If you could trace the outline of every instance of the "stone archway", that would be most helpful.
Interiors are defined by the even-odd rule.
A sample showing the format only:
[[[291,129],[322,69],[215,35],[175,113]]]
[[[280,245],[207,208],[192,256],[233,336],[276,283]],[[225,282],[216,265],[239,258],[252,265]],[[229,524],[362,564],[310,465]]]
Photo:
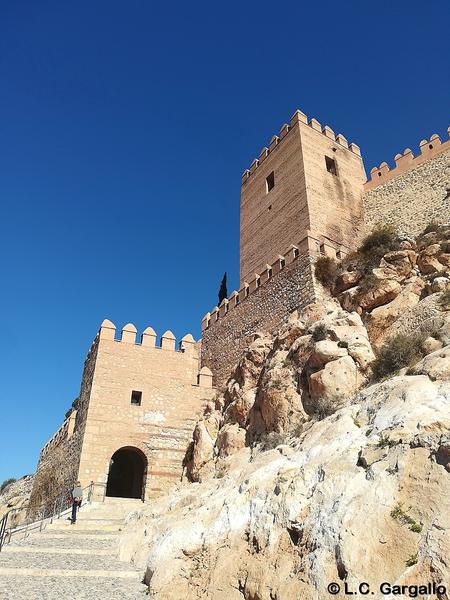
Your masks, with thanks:
[[[142,451],[134,447],[122,447],[115,452],[111,458],[106,490],[106,496],[144,499],[145,480],[147,469],[147,460]]]

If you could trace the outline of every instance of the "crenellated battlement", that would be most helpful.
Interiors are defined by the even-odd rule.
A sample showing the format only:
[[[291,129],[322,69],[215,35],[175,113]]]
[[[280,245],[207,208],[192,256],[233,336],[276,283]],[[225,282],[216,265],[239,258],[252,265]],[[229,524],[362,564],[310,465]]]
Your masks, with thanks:
[[[123,326],[119,338],[116,337],[116,325],[106,318],[102,323],[95,339],[93,345],[99,340],[105,339],[112,340],[118,343],[130,344],[147,348],[154,348],[158,350],[166,350],[178,352],[189,352],[195,348],[196,342],[191,333],[185,335],[179,342],[177,349],[176,336],[169,330],[165,331],[161,336],[157,346],[157,335],[153,328],[149,326],[144,330],[140,336],[139,341],[136,340],[137,334],[137,329],[131,322]]]
[[[442,142],[439,134],[433,134],[429,140],[424,139],[419,144],[420,154],[416,157],[410,148],[407,148],[401,153],[396,154],[394,158],[395,166],[392,170],[386,162],[382,162],[379,167],[372,168],[370,172],[370,179],[365,183],[364,188],[367,191],[391,179],[408,170],[416,167],[440,153],[450,148],[450,139]],[[446,131],[450,137],[450,126]]]
[[[269,264],[266,264],[264,270],[259,273],[255,273],[253,278],[248,282],[243,282],[239,291],[234,290],[228,297],[223,299],[220,306],[216,306],[202,318],[202,331],[205,331],[212,324],[226,316],[229,312],[247,299],[256,291],[274,278],[288,266],[293,263],[299,258],[301,254],[305,254],[304,246],[304,241],[296,245],[291,245],[287,251],[282,255],[278,255],[274,261]],[[326,252],[325,244],[308,237],[308,242],[313,244],[315,247],[316,254]],[[311,246],[307,249],[311,250]]]
[[[60,427],[48,441],[43,447],[41,451],[41,458],[45,457],[46,454],[52,449],[59,445],[63,441],[70,438],[74,431],[77,411],[73,410],[70,415],[66,418]]]
[[[332,128],[327,125],[322,126],[317,119],[313,118],[309,119],[302,111],[298,110],[293,115],[289,124],[284,124],[281,128],[278,134],[272,137],[268,146],[263,147],[258,158],[254,159],[249,168],[245,170],[242,176],[242,183],[243,185],[268,156],[269,156],[294,128],[297,124],[302,123],[309,126],[312,129],[336,142],[344,148],[361,157],[361,152],[359,146],[353,143],[349,143],[343,134],[335,134]]]

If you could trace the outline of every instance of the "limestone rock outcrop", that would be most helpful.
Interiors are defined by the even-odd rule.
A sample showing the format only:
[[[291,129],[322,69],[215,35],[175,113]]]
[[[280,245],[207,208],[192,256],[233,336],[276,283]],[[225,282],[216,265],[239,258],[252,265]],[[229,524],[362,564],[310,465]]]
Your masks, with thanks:
[[[327,584],[346,581],[351,590],[364,580],[370,584],[375,599],[381,600],[380,583],[409,584],[425,581],[440,583],[450,581],[450,438],[450,383],[448,377],[450,354],[442,349],[427,356],[415,369],[418,374],[397,377],[365,388],[355,395],[350,403],[325,418],[307,422],[300,433],[286,433],[275,448],[265,451],[257,444],[249,455],[249,448],[242,448],[233,454],[233,468],[200,484],[186,484],[167,497],[154,501],[150,511],[130,515],[121,546],[121,558],[132,560],[145,571],[151,597],[161,600],[173,600],[173,593],[186,599],[243,600],[263,600],[299,598],[318,600],[328,597]]]
[[[8,527],[17,526],[24,522],[26,518],[27,510],[34,479],[34,475],[27,475],[12,483],[6,486],[0,495],[0,519],[8,512],[12,510],[8,523]]]
[[[400,236],[397,241],[398,250],[386,252],[379,262],[378,266],[363,274],[357,265],[358,261],[350,260],[347,266],[336,277],[331,293],[337,297],[342,307],[348,311],[354,311],[361,315],[367,327],[371,342],[378,347],[390,335],[392,325],[430,295],[444,292],[450,288],[450,227],[443,226],[437,230],[418,237],[417,243],[413,240],[405,240]]]
[[[151,598],[172,600],[175,594],[188,600],[284,600],[300,598],[319,600],[329,597],[327,585],[333,581],[355,590],[361,581],[368,582],[374,599],[381,600],[380,584],[405,585],[427,582],[439,584],[450,581],[450,348],[450,307],[443,302],[450,287],[450,271],[447,265],[448,243],[441,232],[422,235],[418,241],[402,239],[398,250],[387,252],[369,275],[353,267],[337,276],[332,298],[311,304],[282,325],[276,334],[258,333],[253,339],[225,385],[196,426],[186,471],[191,484],[185,479],[170,496],[156,500],[150,508],[130,515],[121,543],[121,556],[143,569]],[[383,342],[406,332],[421,343],[421,349],[414,361],[386,380],[374,384],[375,359]]]

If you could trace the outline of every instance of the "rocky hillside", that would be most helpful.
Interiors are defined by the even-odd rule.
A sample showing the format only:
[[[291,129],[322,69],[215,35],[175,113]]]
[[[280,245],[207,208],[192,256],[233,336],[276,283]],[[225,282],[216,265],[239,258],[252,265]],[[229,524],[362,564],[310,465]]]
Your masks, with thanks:
[[[121,545],[122,558],[133,560],[145,571],[151,597],[160,599],[277,600],[330,598],[327,587],[332,581],[355,590],[361,582],[368,582],[375,598],[381,598],[380,582],[401,585],[450,583],[450,317],[448,239],[442,229],[414,241],[391,236],[383,252],[358,253],[344,265],[327,264],[325,281],[332,295],[296,314],[273,337],[263,333],[254,336],[233,374],[197,424],[186,460],[186,475],[190,482],[182,483],[170,494],[130,517]],[[450,598],[448,593],[426,596],[440,600]]]
[[[34,476],[32,475],[28,475],[5,486],[0,495],[0,518],[9,511],[14,509],[14,515],[8,525],[19,525],[25,521],[28,504],[33,484]]]

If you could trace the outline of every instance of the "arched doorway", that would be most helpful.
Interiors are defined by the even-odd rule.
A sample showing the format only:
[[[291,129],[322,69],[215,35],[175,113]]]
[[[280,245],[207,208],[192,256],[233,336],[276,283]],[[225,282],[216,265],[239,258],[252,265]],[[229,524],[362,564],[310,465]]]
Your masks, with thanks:
[[[116,451],[111,458],[106,491],[106,496],[129,498],[144,498],[144,493],[145,479],[147,467],[147,460],[145,456],[139,449],[131,447],[123,447]]]

